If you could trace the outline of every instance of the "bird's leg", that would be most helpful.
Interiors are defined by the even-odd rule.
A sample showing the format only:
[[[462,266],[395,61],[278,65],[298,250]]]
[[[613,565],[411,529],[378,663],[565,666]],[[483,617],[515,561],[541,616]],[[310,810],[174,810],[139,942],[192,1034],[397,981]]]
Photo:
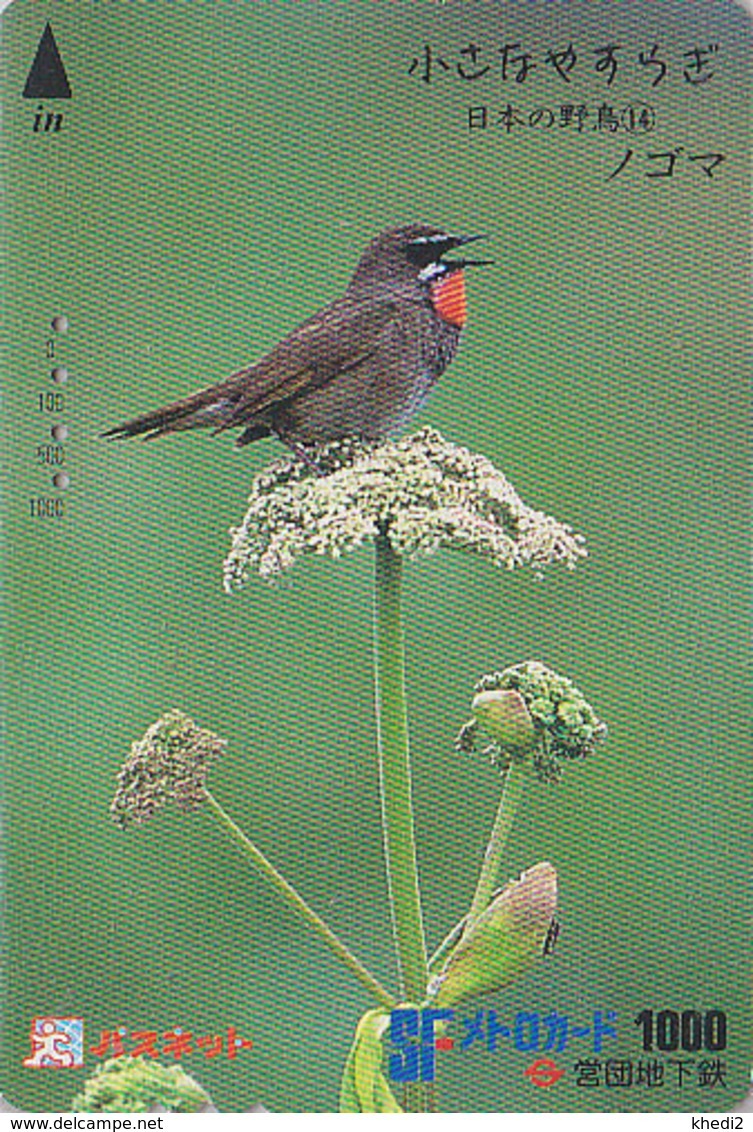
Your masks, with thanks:
[[[295,456],[318,476],[324,476],[326,473],[307,450],[304,446],[298,443],[283,433],[278,431],[276,434],[279,440],[283,443],[293,452]]]

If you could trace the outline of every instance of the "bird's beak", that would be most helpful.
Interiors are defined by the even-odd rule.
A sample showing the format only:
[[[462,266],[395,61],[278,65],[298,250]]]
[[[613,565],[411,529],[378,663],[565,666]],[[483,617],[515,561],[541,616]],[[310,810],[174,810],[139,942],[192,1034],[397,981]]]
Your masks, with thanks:
[[[487,259],[468,259],[462,258],[445,261],[446,265],[452,269],[460,269],[468,267],[494,265],[495,261]]]
[[[458,258],[444,261],[451,270],[458,270],[472,266],[480,266],[493,265],[494,261],[486,259],[474,259]],[[478,234],[466,236],[451,236],[451,247],[453,248],[464,246],[473,242],[489,238],[484,234]]]
[[[451,247],[460,247],[476,241],[488,238],[486,234],[475,234],[477,235],[463,236],[458,235],[450,237],[452,243]]]

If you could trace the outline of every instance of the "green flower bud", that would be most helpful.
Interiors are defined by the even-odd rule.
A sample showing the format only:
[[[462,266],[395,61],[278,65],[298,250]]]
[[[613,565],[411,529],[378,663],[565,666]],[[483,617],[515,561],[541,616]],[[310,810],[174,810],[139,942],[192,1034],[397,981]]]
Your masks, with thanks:
[[[178,1065],[167,1067],[144,1057],[130,1058],[113,1058],[103,1063],[85,1083],[83,1090],[72,1101],[72,1112],[135,1112],[162,1111],[190,1113],[216,1111],[209,1096],[203,1088]]]
[[[562,761],[582,758],[592,753],[596,745],[606,735],[606,727],[575,685],[540,662],[530,661],[483,676],[476,686],[472,707],[474,718],[462,728],[456,740],[456,749],[465,752],[476,750],[482,735],[491,740],[480,751],[505,773],[511,762],[530,755],[540,780],[550,782],[559,781]]]
[[[472,923],[447,961],[441,973],[430,981],[429,996],[432,1006],[452,1007],[468,999],[500,990],[524,974],[544,952],[557,904],[557,872],[549,862],[541,862],[523,873],[519,880],[509,882],[495,897],[487,909]]]
[[[472,711],[480,729],[493,739],[511,755],[524,754],[532,749],[536,742],[536,730],[531,716],[521,695],[514,689],[496,689],[477,693],[472,703]]]

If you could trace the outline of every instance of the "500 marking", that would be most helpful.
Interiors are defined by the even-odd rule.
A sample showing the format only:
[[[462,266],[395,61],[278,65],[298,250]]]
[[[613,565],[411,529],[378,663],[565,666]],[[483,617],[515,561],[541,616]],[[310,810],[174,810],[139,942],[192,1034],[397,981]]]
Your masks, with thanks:
[[[62,445],[56,445],[49,444],[36,447],[36,461],[38,465],[53,466],[62,466],[65,462],[65,451]]]

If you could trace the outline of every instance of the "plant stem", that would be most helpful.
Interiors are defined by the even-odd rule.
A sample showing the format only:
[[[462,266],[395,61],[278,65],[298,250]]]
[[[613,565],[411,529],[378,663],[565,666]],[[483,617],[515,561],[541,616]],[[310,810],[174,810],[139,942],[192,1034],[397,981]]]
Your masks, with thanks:
[[[390,1010],[396,1005],[395,1000],[353,954],[326,923],[308,904],[230,817],[210,792],[206,791],[206,801],[210,811],[229,835],[240,847],[246,857],[264,878],[314,931],[382,1007]]]
[[[375,606],[375,652],[376,706],[382,814],[388,886],[403,998],[419,1004],[424,998],[427,984],[427,960],[418,880],[413,822],[409,744],[404,682],[404,655],[400,608],[401,604],[402,561],[385,535],[376,537]]]
[[[524,788],[526,773],[526,761],[512,761],[506,771],[502,794],[469,913],[466,930],[488,906],[497,883],[497,879],[502,858]]]

